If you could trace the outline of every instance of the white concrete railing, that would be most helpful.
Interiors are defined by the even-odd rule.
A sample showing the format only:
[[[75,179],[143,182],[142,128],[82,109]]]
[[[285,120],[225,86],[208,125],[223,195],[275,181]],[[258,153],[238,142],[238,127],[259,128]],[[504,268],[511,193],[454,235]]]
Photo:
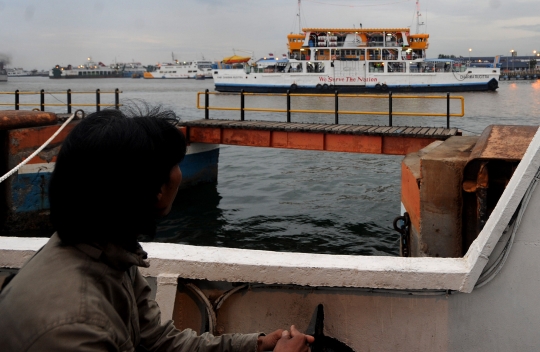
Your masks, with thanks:
[[[144,275],[158,278],[158,282],[168,283],[173,278],[205,279],[210,281],[247,282],[270,284],[289,284],[318,287],[349,287],[383,289],[418,290],[452,290],[464,292],[471,292],[501,235],[515,212],[540,165],[540,133],[537,132],[518,167],[482,231],[463,258],[415,258],[287,253],[265,251],[210,247],[201,247],[166,243],[143,243],[143,247],[149,254],[151,267],[142,271]],[[27,259],[48,240],[44,238],[32,238],[0,237],[0,268],[20,268]]]

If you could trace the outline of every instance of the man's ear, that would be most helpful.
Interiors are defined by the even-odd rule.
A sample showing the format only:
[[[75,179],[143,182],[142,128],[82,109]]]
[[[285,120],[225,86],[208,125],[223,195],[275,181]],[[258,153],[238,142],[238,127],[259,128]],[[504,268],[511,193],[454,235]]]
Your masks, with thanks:
[[[157,200],[158,202],[162,199],[164,191],[165,191],[166,184],[163,184],[160,188],[160,190],[157,195]]]

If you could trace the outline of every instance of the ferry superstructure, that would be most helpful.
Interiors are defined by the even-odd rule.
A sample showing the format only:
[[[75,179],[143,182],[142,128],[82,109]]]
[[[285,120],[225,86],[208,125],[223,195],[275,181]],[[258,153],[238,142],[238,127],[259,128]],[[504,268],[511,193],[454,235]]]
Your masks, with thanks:
[[[500,69],[495,67],[470,67],[467,63],[449,59],[427,59],[426,52],[429,46],[429,33],[411,34],[409,28],[303,28],[301,33],[287,35],[288,44],[287,65],[273,65],[254,63],[246,64],[240,69],[217,69],[212,71],[216,90],[224,92],[243,90],[249,92],[284,92],[288,90],[300,92],[325,92],[338,90],[339,92],[386,91],[484,91],[497,89]]]
[[[198,77],[212,78],[212,62],[203,60],[195,61],[185,61],[181,62],[177,60],[173,63],[168,63],[160,64],[155,71],[149,72],[145,72],[144,77],[150,79],[154,78],[175,79],[194,79]]]

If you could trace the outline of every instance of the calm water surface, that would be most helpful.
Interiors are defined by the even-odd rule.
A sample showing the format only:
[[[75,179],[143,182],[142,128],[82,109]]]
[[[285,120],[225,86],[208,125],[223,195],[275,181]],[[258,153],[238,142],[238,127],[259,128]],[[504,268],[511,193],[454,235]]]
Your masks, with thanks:
[[[218,183],[214,185],[204,185],[180,192],[171,214],[161,222],[155,241],[198,245],[315,253],[380,255],[398,255],[398,237],[392,228],[392,220],[400,214],[400,163],[403,157],[226,146],[221,146]],[[66,103],[65,90],[78,91],[112,91],[116,88],[121,89],[121,103],[143,100],[152,104],[160,104],[175,111],[185,120],[203,119],[204,112],[196,108],[196,93],[213,88],[213,80],[155,80],[133,79],[57,80],[35,77],[19,77],[0,85],[0,91],[38,91],[42,89],[56,93],[46,94],[46,103]],[[540,81],[520,81],[516,82],[501,82],[498,92],[455,93],[465,97],[465,118],[452,118],[451,125],[462,129],[465,135],[480,134],[485,127],[491,124],[539,124],[540,96]],[[393,111],[445,111],[446,101],[396,101]],[[344,100],[339,101],[341,110],[387,111],[387,102],[383,100]],[[443,127],[447,124],[445,118],[412,118],[394,117],[394,125],[410,125]],[[332,109],[332,99],[320,99],[293,98],[293,108]],[[385,125],[388,117],[343,115],[339,122],[347,123]],[[285,108],[284,99],[275,97],[255,98],[247,97],[246,106],[276,107]],[[292,121],[333,123],[333,115],[293,115]],[[265,113],[248,113],[246,119],[285,121],[285,115]],[[211,97],[211,105],[238,106],[237,97]],[[212,118],[239,118],[238,112],[211,111]],[[94,97],[73,96],[73,103],[94,102]],[[39,98],[24,96],[20,102],[37,103]],[[113,95],[102,95],[101,103],[113,103]],[[11,101],[12,97],[0,96],[1,102]],[[62,112],[67,111],[61,107],[47,110]],[[458,112],[458,104],[452,103],[452,111]]]

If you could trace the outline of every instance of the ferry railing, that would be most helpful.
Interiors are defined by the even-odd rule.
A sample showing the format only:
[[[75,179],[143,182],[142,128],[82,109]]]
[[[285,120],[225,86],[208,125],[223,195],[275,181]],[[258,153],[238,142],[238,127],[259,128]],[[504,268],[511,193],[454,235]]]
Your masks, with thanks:
[[[102,107],[114,107],[118,110],[122,105],[119,97],[122,92],[117,88],[113,91],[101,91],[99,88],[94,91],[73,91],[69,89],[66,91],[46,91],[42,89],[38,92],[26,91],[21,91],[17,90],[13,92],[0,92],[0,95],[14,95],[14,103],[0,103],[0,106],[14,106],[14,110],[20,110],[20,107],[39,107],[39,111],[45,111],[45,107],[51,107],[66,106],[68,115],[72,113],[72,107],[95,107],[96,111],[100,111]],[[85,103],[72,103],[72,95],[84,94],[95,94],[95,104]],[[66,103],[45,103],[45,97],[47,94],[54,97],[54,94],[66,94]],[[40,100],[39,104],[33,103],[20,103],[20,97],[23,95],[39,95]],[[114,94],[114,104],[101,103],[101,94]]]
[[[334,123],[339,125],[339,115],[388,115],[388,126],[393,126],[393,116],[415,116],[446,117],[447,128],[450,129],[450,117],[463,117],[465,114],[464,96],[451,96],[449,92],[445,95],[433,96],[403,95],[394,95],[389,91],[387,95],[379,94],[341,94],[337,91],[331,94],[309,93],[291,93],[288,89],[286,93],[250,93],[242,91],[238,93],[229,93],[211,92],[207,89],[203,92],[197,92],[197,109],[205,109],[205,119],[209,119],[209,114],[210,110],[217,110],[240,111],[240,118],[243,122],[245,118],[245,112],[264,112],[287,113],[287,122],[291,122],[291,113],[311,113],[334,114]],[[393,110],[393,99],[411,99],[446,100],[446,112],[442,113],[426,112],[406,112]],[[339,98],[357,98],[388,99],[388,111],[355,111],[339,110]],[[334,97],[334,110],[326,110],[291,109],[291,97]],[[245,96],[282,96],[286,97],[286,109],[268,108],[245,108]],[[209,95],[238,95],[240,98],[240,107],[218,107],[209,105]],[[460,100],[460,113],[454,113],[450,111],[450,100]],[[204,105],[201,105],[201,95],[204,95]]]

